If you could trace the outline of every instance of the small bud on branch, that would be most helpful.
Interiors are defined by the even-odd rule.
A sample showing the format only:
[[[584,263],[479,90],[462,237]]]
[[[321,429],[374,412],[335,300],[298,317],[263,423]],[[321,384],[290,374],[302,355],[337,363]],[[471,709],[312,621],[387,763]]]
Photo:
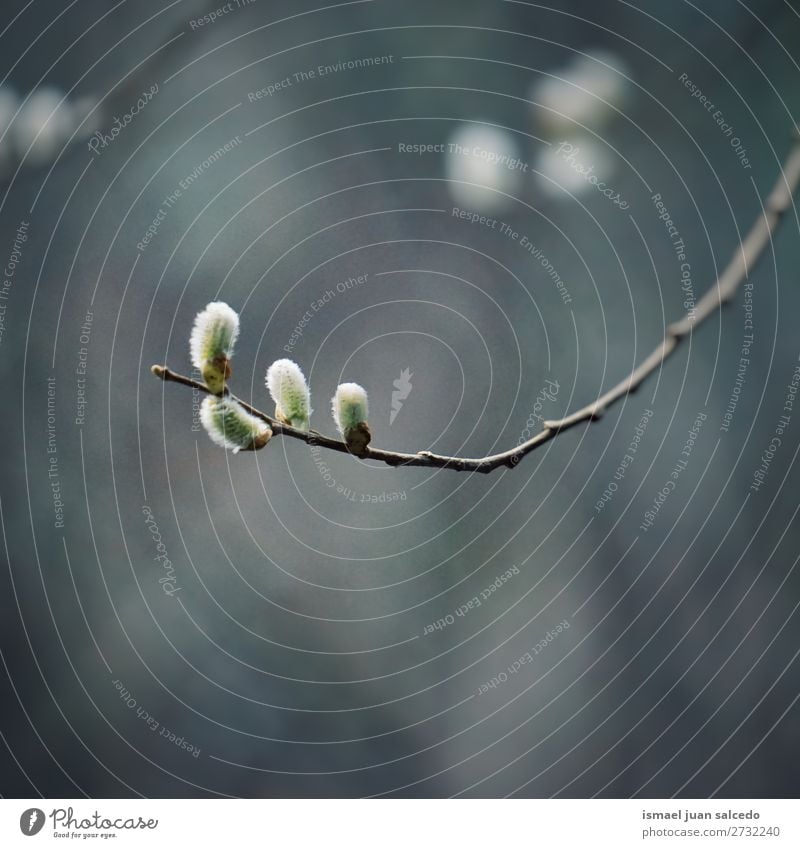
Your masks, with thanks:
[[[226,380],[230,377],[231,371],[229,362],[239,331],[239,318],[237,313],[224,302],[214,302],[208,304],[205,310],[196,315],[190,341],[190,352],[193,365],[200,371],[207,386],[213,394],[220,395],[224,390]]]
[[[337,427],[351,453],[361,457],[366,456],[366,449],[372,437],[367,423],[368,409],[367,393],[361,386],[355,383],[345,383],[338,386],[332,402],[332,414]]]
[[[272,398],[276,405],[276,418],[281,421],[297,429],[308,431],[311,411],[310,404],[310,392],[301,369],[296,363],[288,359],[282,359],[273,363],[269,368],[266,375],[266,385]]]
[[[203,400],[200,410],[200,419],[210,437],[215,443],[236,453],[242,450],[257,450],[263,448],[272,436],[272,431],[267,423],[251,415],[236,401],[228,397],[219,397],[211,395]]]

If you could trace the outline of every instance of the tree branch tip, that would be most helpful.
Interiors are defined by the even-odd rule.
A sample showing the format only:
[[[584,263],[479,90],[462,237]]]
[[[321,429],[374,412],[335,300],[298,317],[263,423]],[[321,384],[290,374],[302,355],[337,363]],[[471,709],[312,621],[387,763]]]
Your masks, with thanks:
[[[161,379],[166,381],[168,370],[164,365],[153,364],[150,369],[152,374]]]

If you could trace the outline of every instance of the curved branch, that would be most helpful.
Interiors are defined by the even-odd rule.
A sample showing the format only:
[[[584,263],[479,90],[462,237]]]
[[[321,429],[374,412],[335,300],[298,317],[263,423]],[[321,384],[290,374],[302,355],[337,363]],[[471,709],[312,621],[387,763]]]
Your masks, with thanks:
[[[792,207],[793,197],[800,182],[800,134],[795,130],[793,144],[776,184],[764,203],[763,215],[757,219],[717,280],[696,304],[694,310],[668,326],[663,340],[629,375],[590,404],[561,419],[545,421],[542,430],[526,442],[504,452],[480,458],[469,458],[439,455],[426,451],[411,454],[368,447],[360,458],[375,460],[393,466],[417,466],[483,473],[488,473],[502,466],[513,468],[528,454],[560,433],[584,421],[597,420],[613,403],[639,387],[673,352],[683,338],[731,299],[763,253],[784,213]],[[230,397],[238,402],[251,414],[270,424],[274,435],[282,435],[342,453],[350,453],[344,442],[324,436],[314,431],[305,432],[283,424],[226,391]],[[165,366],[153,365],[150,371],[162,380],[176,382],[209,394],[208,388],[202,383],[174,372]]]

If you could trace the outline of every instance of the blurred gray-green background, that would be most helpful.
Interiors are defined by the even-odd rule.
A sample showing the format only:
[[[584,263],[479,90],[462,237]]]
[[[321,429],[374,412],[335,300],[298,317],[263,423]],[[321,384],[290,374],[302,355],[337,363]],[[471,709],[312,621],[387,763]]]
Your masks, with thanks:
[[[198,426],[196,394],[148,373],[157,361],[189,374],[188,337],[194,315],[211,300],[223,299],[242,315],[231,388],[271,413],[262,378],[269,363],[288,354],[310,378],[315,428],[333,435],[328,402],[339,381],[356,380],[368,389],[375,446],[480,456],[515,445],[533,425],[585,405],[628,373],[711,284],[755,219],[781,168],[800,106],[800,15],[797,2],[455,2],[135,2],[5,3],[0,20],[2,223],[2,506],[0,791],[5,796],[701,796],[796,796],[798,789],[798,438],[800,418],[790,387],[797,368],[800,238],[794,209],[732,303],[708,320],[644,386],[595,422],[562,434],[515,467],[488,476],[389,468],[277,438],[263,452],[233,455],[214,446]]]

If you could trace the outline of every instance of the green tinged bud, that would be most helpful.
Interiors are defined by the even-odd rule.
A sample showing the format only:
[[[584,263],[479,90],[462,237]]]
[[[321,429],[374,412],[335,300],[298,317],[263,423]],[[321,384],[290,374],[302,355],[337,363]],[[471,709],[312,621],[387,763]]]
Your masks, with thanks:
[[[206,384],[211,392],[219,396],[224,390],[226,380],[230,377],[231,371],[229,362],[239,331],[239,316],[230,306],[222,302],[212,302],[196,316],[190,340],[190,352],[193,365],[200,371]]]
[[[310,415],[312,411],[310,407],[310,392],[303,374],[299,366],[294,362],[288,359],[282,359],[273,363],[269,368],[266,375],[266,385],[272,398],[276,405],[276,417],[282,422],[301,430],[308,430]]]
[[[345,383],[338,386],[332,402],[332,414],[337,427],[352,454],[359,456],[364,455],[371,438],[371,434],[367,423],[368,409],[367,393],[361,386],[355,383]]]
[[[257,450],[265,446],[271,437],[272,432],[268,424],[246,412],[241,405],[232,399],[213,396],[208,396],[203,400],[200,411],[200,420],[214,443],[237,453],[241,450]]]
[[[344,434],[345,430],[367,421],[368,411],[367,393],[361,386],[355,383],[345,383],[338,386],[332,402],[332,414],[337,427],[340,433]]]

